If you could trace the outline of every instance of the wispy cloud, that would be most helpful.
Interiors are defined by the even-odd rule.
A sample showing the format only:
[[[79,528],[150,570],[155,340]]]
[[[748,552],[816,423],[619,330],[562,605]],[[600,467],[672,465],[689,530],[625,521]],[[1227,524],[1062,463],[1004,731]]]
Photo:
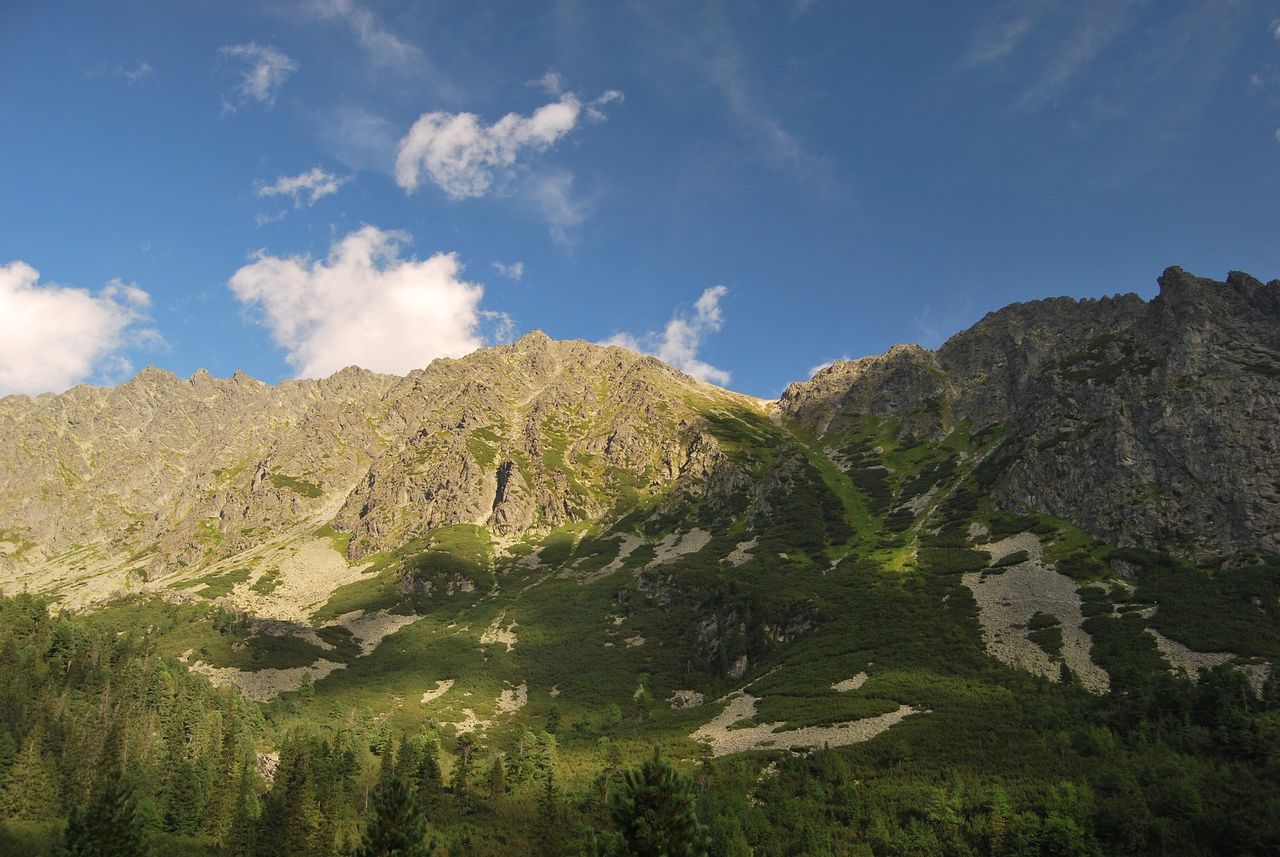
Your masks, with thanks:
[[[260,227],[283,221],[288,217],[289,209],[282,209],[275,212],[260,212],[256,214],[254,218],[256,226]]]
[[[353,0],[311,0],[305,5],[320,18],[341,21],[348,26],[359,44],[373,62],[385,65],[405,65],[419,62],[425,59],[420,49],[406,41],[386,27],[377,15]]]
[[[791,16],[794,19],[804,16],[818,4],[819,0],[790,0]]]
[[[739,134],[752,148],[757,156],[771,167],[807,183],[824,192],[830,191],[833,185],[831,164],[811,151],[770,106],[766,94],[768,88],[750,67],[751,53],[742,48],[729,16],[722,6],[710,5],[704,9],[670,18],[648,7],[639,7],[641,18],[652,31],[654,50],[665,52],[669,64],[682,70],[685,80],[706,81],[727,110]]]
[[[826,164],[807,150],[794,134],[758,103],[745,79],[741,54],[733,49],[726,47],[709,60],[710,79],[720,92],[732,115],[748,135],[759,147],[768,161],[778,168],[808,178],[827,171]]]
[[[148,62],[140,60],[132,66],[127,66],[121,63],[109,63],[103,62],[85,70],[86,76],[93,78],[109,78],[122,79],[132,86],[152,74],[154,69]]]
[[[723,321],[720,303],[729,290],[721,284],[705,289],[696,302],[693,313],[677,311],[661,332],[652,332],[639,336],[626,332],[617,333],[601,344],[620,346],[637,352],[651,354],[692,376],[715,384],[726,385],[732,380],[730,372],[714,367],[698,357],[705,337],[722,329]]]
[[[256,102],[270,108],[274,103],[278,92],[285,82],[299,67],[296,61],[274,47],[250,43],[230,45],[219,48],[219,55],[240,66],[239,81],[234,91],[223,102],[223,112],[233,112],[249,102]]]
[[[521,280],[525,274],[524,264],[521,260],[511,263],[506,263],[495,261],[491,264],[499,276],[509,279],[517,281]]]
[[[563,78],[559,71],[549,70],[538,78],[526,82],[526,86],[538,89],[550,97],[559,97],[565,90]]]
[[[591,200],[576,195],[574,190],[575,176],[570,170],[559,169],[527,175],[519,184],[516,195],[536,211],[546,224],[551,239],[564,250],[571,250],[575,242],[575,230],[585,222],[591,209]]]
[[[325,140],[336,158],[349,168],[355,170],[372,170],[394,176],[397,151],[398,131],[389,120],[360,106],[341,105],[314,115],[313,122],[318,135]]]
[[[913,319],[913,326],[918,343],[927,348],[936,349],[954,334],[963,329],[974,320],[974,314],[968,300],[938,306],[931,302],[925,302]]]
[[[1038,76],[1023,91],[1015,105],[1021,108],[1034,108],[1054,97],[1088,70],[1098,58],[1132,27],[1140,0],[1107,0],[1100,3],[1082,3],[1077,6],[1074,21],[1063,27]]]
[[[1009,113],[1031,115],[1054,108],[1073,133],[1084,138],[1109,133],[1116,142],[1128,141],[1129,151],[1114,151],[1095,180],[1100,182],[1129,181],[1186,152],[1186,142],[1220,94],[1225,75],[1255,20],[1251,3],[1196,0],[1164,5],[1150,0],[1021,0],[1000,5],[976,28],[957,69],[985,82],[1009,87]]]
[[[295,209],[313,205],[320,199],[336,193],[351,177],[340,177],[317,166],[309,170],[294,176],[281,176],[272,184],[258,183],[257,188],[257,197],[262,198],[285,196],[292,197]]]

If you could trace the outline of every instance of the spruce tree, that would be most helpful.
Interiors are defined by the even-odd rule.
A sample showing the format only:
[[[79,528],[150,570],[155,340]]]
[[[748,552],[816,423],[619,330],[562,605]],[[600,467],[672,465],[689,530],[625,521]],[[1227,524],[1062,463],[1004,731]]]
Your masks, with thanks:
[[[325,819],[320,809],[309,743],[305,740],[291,739],[283,746],[273,785],[264,802],[257,846],[258,853],[279,857],[306,857],[330,853],[329,843],[324,840],[323,831]]]
[[[697,820],[691,780],[676,771],[660,757],[656,748],[654,756],[638,769],[626,771],[622,785],[612,795],[611,814],[617,833],[611,852],[616,855],[631,857],[705,857],[708,845],[707,831]]]
[[[475,739],[469,734],[464,734],[458,739],[457,750],[458,759],[454,770],[451,786],[454,793],[463,802],[468,791],[473,757],[475,749]]]
[[[431,852],[427,840],[427,824],[426,819],[406,780],[394,774],[379,784],[372,798],[373,815],[368,822],[361,847],[356,851],[356,857],[424,857]]]
[[[41,820],[57,817],[61,811],[57,773],[52,761],[46,753],[44,747],[43,732],[38,728],[31,732],[23,742],[21,750],[11,766],[8,779],[0,798],[0,815],[13,819],[30,820]]]
[[[505,771],[502,757],[498,756],[494,760],[489,772],[487,785],[490,799],[495,800],[503,796],[507,791]]]
[[[259,810],[259,801],[253,787],[254,773],[252,759],[246,759],[243,763],[234,799],[234,806],[229,828],[224,843],[233,857],[253,857],[256,834],[256,827]]]
[[[66,857],[139,857],[147,852],[142,827],[138,818],[136,804],[131,790],[117,773],[107,777],[103,788],[82,811],[78,807],[71,810],[61,856]]]
[[[444,789],[442,773],[438,756],[439,748],[437,743],[433,740],[425,743],[419,756],[416,769],[413,776],[415,795],[424,810],[432,806],[440,797]]]

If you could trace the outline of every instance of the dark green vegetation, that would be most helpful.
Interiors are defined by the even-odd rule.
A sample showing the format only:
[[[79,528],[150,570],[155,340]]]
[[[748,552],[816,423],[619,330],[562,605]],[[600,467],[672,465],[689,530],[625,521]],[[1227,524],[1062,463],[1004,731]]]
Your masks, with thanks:
[[[314,498],[323,496],[324,492],[322,488],[314,483],[301,478],[282,474],[271,474],[270,481],[275,487],[291,491],[308,498]]]
[[[389,854],[1031,855],[1269,853],[1280,837],[1280,694],[1273,680],[1257,696],[1230,663],[1192,680],[1170,673],[1147,626],[1200,651],[1280,660],[1280,566],[1265,558],[1201,568],[1165,555],[1098,544],[1063,520],[994,511],[982,488],[1002,465],[997,432],[975,437],[962,425],[940,440],[901,435],[899,421],[864,419],[835,438],[790,434],[746,410],[707,415],[726,454],[762,487],[723,502],[630,495],[613,527],[581,521],[501,552],[480,526],[444,527],[384,555],[316,612],[317,627],[357,609],[420,616],[364,657],[348,629],[332,624],[310,639],[278,629],[262,634],[213,602],[246,577],[238,571],[193,582],[193,604],[135,597],[79,617],[50,613],[47,603],[23,594],[0,601],[0,854],[122,853],[136,836],[150,854],[298,855]],[[1054,683],[1007,666],[987,655],[967,574],[1016,574],[1029,555],[1014,553],[994,565],[982,543],[1028,532],[1042,536],[1045,559],[1079,586],[1094,660],[1112,677],[1107,696],[1087,694],[1066,668]],[[689,736],[724,708],[718,697],[747,685],[759,702],[749,725],[781,723],[778,747],[716,757]],[[302,668],[323,658],[346,666],[261,706],[187,671],[178,654],[209,664],[246,670]],[[920,711],[865,743],[790,753],[785,731],[881,716],[904,705]],[[1023,629],[1051,658],[1063,656],[1062,618],[1039,611]],[[1120,343],[1100,343],[1071,364],[1071,371],[1101,372],[1106,360],[1140,360]],[[698,550],[655,560],[694,527],[710,534]],[[1112,562],[1133,576],[1133,590],[1091,584],[1113,577]],[[678,690],[701,692],[708,703],[683,709],[668,702]],[[862,672],[866,683],[842,694],[831,686]],[[564,445],[549,437],[547,463],[563,462]],[[469,449],[482,460],[494,439],[477,435]],[[425,704],[419,698],[447,680],[448,690]],[[624,557],[622,536],[646,540]],[[735,564],[724,561],[740,543],[751,544]],[[343,551],[345,534],[322,530]],[[481,725],[463,733],[468,710]]]

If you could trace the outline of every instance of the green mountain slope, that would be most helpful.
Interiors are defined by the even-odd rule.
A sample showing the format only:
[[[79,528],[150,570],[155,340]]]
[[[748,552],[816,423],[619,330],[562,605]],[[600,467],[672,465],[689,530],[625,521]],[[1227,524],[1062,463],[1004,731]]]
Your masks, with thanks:
[[[103,462],[97,426],[138,420],[137,390],[71,391],[65,401],[4,400],[2,412],[29,451],[4,458],[7,579],[85,608],[72,616],[30,594],[0,601],[0,811],[12,853],[42,853],[68,809],[86,804],[120,770],[140,798],[139,818],[157,853],[341,853],[353,848],[396,769],[424,809],[440,853],[577,853],[614,824],[609,797],[628,788],[618,772],[661,754],[693,779],[712,854],[983,853],[1263,853],[1279,839],[1280,694],[1271,672],[1280,655],[1280,563],[1272,551],[1277,433],[1257,422],[1280,404],[1278,376],[1225,360],[1224,353],[1275,354],[1280,283],[1198,281],[1171,270],[1160,298],[1017,306],[992,315],[936,352],[910,347],[828,368],[769,404],[698,383],[647,357],[537,335],[395,380],[348,370],[330,381],[197,396],[173,378],[146,393],[181,486],[150,470],[149,521],[130,530],[139,498],[89,511],[113,467],[159,448],[140,431]],[[245,431],[222,452],[200,451],[191,425],[253,425],[259,408],[286,415],[278,432]],[[113,526],[82,546],[44,517],[59,507]],[[73,446],[82,454],[59,490],[24,489],[19,471],[46,473]],[[1218,449],[1182,455],[1193,437],[1220,438]]]

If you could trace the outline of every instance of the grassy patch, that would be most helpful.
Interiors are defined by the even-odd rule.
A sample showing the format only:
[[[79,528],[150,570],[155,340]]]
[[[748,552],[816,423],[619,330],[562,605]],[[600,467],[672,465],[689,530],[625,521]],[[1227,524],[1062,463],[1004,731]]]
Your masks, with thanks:
[[[323,489],[318,485],[302,478],[277,473],[271,475],[270,480],[271,484],[279,489],[288,490],[305,497],[312,498],[318,498],[324,495]]]
[[[318,538],[325,538],[330,540],[335,551],[345,557],[347,553],[352,536],[352,533],[346,533],[335,530],[331,525],[325,524],[316,531],[315,536]]]

